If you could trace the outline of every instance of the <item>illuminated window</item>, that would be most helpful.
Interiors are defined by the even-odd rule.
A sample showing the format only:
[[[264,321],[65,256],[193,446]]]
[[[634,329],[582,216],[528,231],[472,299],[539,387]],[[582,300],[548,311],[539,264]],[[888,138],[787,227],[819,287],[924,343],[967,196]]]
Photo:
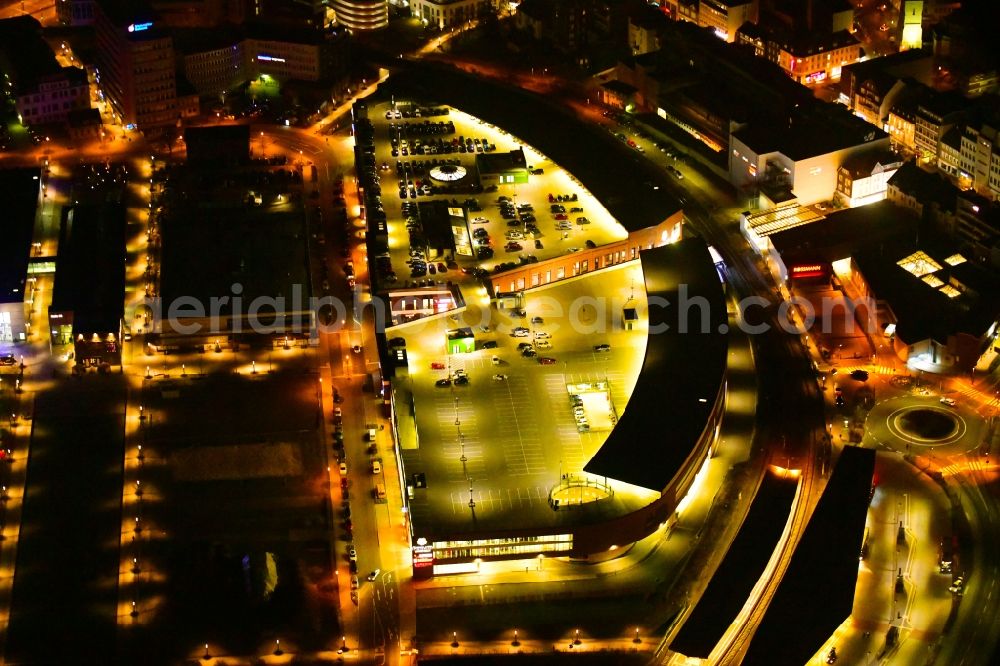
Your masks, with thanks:
[[[944,285],[944,282],[932,274],[922,276],[921,280],[933,288],[938,288]]]
[[[950,285],[946,285],[940,289],[940,292],[944,294],[950,298],[955,298],[961,295],[959,291]]]
[[[945,259],[946,263],[951,266],[956,266],[966,262],[968,260],[962,255],[957,253],[950,256]]]

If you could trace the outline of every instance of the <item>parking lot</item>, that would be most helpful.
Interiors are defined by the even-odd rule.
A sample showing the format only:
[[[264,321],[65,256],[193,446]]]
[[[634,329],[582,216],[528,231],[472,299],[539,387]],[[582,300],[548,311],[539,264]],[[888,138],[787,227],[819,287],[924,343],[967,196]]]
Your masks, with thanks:
[[[485,311],[489,316],[489,330],[474,328],[476,350],[470,353],[445,354],[446,332],[467,323],[461,315],[430,317],[391,329],[388,337],[405,339],[409,362],[409,379],[397,383],[397,405],[413,401],[416,433],[401,425],[400,436],[407,475],[424,474],[428,488],[416,490],[410,507],[415,524],[445,529],[467,526],[471,516],[469,501],[474,500],[477,525],[510,524],[511,512],[517,512],[517,523],[524,526],[555,525],[559,519],[547,504],[548,492],[564,474],[577,474],[610,433],[610,406],[620,414],[626,407],[645,355],[646,329],[622,330],[621,312],[624,302],[637,308],[645,321],[645,296],[639,264],[632,264],[529,292],[523,307],[524,316],[479,304],[477,313],[464,312],[466,319],[479,321]],[[582,402],[589,429],[582,430],[567,386],[607,381],[607,390],[583,394]],[[528,334],[513,335],[514,329],[523,327]],[[524,344],[534,355],[518,350]]]
[[[470,277],[460,270],[480,267],[491,272],[500,264],[542,260],[587,247],[588,243],[599,246],[626,237],[626,232],[601,204],[562,169],[503,130],[457,110],[447,108],[447,115],[425,116],[429,113],[439,113],[447,107],[423,107],[422,117],[401,117],[419,107],[399,100],[394,107],[387,102],[370,107],[369,116],[374,126],[382,201],[389,222],[389,259],[399,287],[428,281],[470,283]],[[480,248],[490,248],[478,257],[446,254],[416,257],[423,263],[412,265],[411,236],[420,236],[417,207],[427,201],[445,201],[468,208],[468,234],[474,234],[473,250],[478,256]],[[528,166],[533,170],[528,183],[498,185],[496,191],[475,193],[473,185],[478,182],[474,156],[488,152],[504,153],[523,146]],[[431,178],[431,168],[443,165],[465,169],[466,177],[454,182]],[[443,128],[445,132],[424,130],[414,131],[421,127]],[[444,192],[450,186],[464,191]]]

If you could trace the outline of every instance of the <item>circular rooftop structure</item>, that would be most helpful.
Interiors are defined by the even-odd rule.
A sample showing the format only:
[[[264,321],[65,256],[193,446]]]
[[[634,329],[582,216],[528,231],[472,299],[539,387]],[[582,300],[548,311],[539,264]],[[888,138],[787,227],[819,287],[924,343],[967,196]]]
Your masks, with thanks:
[[[453,182],[461,180],[467,175],[467,171],[465,167],[454,165],[440,165],[432,168],[429,173],[430,177],[435,180],[445,182]]]

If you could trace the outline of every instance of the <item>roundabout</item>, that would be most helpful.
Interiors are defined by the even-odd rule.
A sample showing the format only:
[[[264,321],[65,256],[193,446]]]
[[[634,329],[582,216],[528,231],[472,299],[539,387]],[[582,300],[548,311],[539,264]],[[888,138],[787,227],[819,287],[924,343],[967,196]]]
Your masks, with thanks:
[[[977,415],[942,405],[937,399],[920,396],[901,396],[878,403],[872,410],[867,419],[867,435],[890,450],[909,450],[912,446],[929,453],[932,449],[937,453],[950,455],[963,453],[977,449],[981,440],[984,424]]]

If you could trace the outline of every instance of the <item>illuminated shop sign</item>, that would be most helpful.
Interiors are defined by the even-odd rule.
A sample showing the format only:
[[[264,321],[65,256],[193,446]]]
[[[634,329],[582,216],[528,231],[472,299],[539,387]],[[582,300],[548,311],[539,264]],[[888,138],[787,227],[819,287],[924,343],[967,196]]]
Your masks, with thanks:
[[[431,567],[434,562],[433,547],[424,545],[426,546],[414,546],[412,550],[413,568]]]
[[[142,23],[136,23],[128,25],[128,32],[132,33],[137,32],[141,32],[147,30],[153,26],[153,22],[146,22]]]
[[[810,74],[805,77],[805,83],[817,83],[826,79],[827,78],[827,74],[825,70],[821,71],[818,71]]]
[[[799,278],[816,277],[823,276],[825,272],[823,265],[797,265],[792,267],[791,271],[793,277]]]
[[[265,55],[258,55],[257,57],[258,61],[285,63],[287,61],[283,58]]]

